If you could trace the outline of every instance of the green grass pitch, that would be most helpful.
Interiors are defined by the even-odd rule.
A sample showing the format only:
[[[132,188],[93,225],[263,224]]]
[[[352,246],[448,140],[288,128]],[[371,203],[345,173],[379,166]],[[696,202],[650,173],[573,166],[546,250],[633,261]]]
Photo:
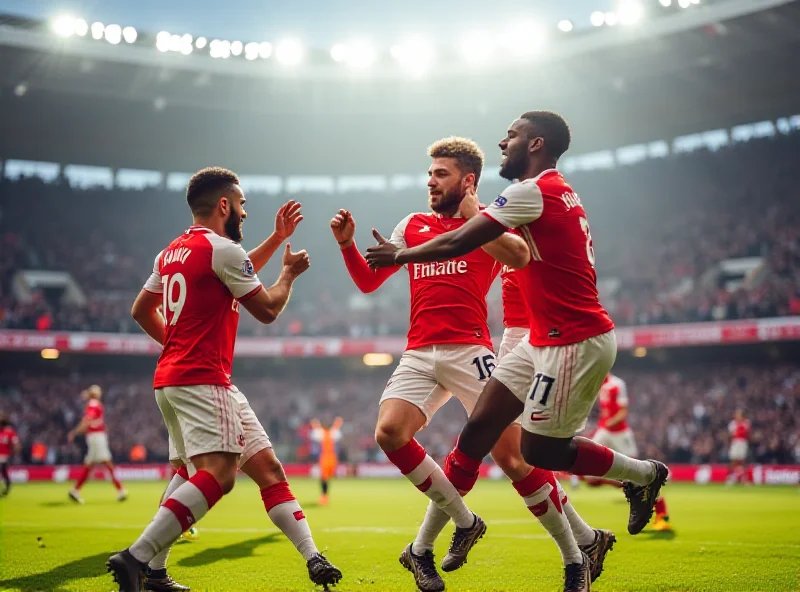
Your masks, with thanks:
[[[593,526],[612,528],[619,538],[606,563],[606,570],[593,587],[596,591],[800,591],[800,489],[789,487],[719,487],[670,484],[665,490],[675,530],[671,533],[644,532],[634,538],[626,533],[627,507],[620,491],[608,488],[566,489],[576,507]],[[132,542],[153,514],[164,483],[128,483],[129,501],[117,503],[111,484],[91,482],[84,489],[85,506],[76,506],[67,500],[68,484],[15,485],[9,498],[0,502],[0,590],[109,591],[114,586],[103,565],[108,555]],[[297,478],[291,484],[310,521],[318,546],[345,574],[336,591],[416,591],[412,576],[397,563],[401,550],[412,540],[427,500],[404,480],[340,480],[333,482],[330,506],[317,508],[317,483]],[[267,518],[256,486],[241,479],[234,490],[199,525],[199,541],[177,543],[169,561],[172,576],[196,590],[277,591],[310,591],[314,589],[307,579],[304,562]],[[488,533],[472,552],[467,566],[445,577],[448,591],[560,591],[562,573],[558,551],[506,482],[481,482],[466,500],[488,522]],[[437,542],[437,559],[441,559],[449,541],[450,527]]]

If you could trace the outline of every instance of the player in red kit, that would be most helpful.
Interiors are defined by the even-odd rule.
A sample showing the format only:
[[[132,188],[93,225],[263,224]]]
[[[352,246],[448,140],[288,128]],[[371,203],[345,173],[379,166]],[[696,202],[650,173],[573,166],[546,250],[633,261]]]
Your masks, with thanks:
[[[517,274],[530,312],[530,336],[503,359],[484,390],[446,465],[447,474],[459,489],[466,492],[474,485],[481,461],[508,426],[523,409],[521,449],[525,460],[534,467],[623,480],[630,505],[629,533],[636,534],[649,522],[658,493],[668,477],[668,469],[661,462],[632,459],[574,434],[582,429],[601,385],[617,356],[613,323],[598,301],[592,242],[586,215],[579,198],[554,166],[570,144],[570,131],[562,116],[546,111],[527,112],[511,124],[500,146],[504,157],[500,175],[520,181],[508,187],[485,211],[457,229],[411,249],[385,242],[368,249],[367,260],[373,268],[444,261],[467,254],[504,234],[510,228],[517,228],[531,250],[531,264]],[[586,590],[585,572],[573,571],[574,577],[565,582],[565,589]]]
[[[147,564],[161,557],[178,538],[209,511],[221,497],[232,490],[239,466],[262,486],[261,495],[270,517],[307,557],[308,572],[316,584],[335,584],[342,576],[315,548],[305,516],[290,489],[265,433],[244,395],[231,383],[231,370],[240,305],[265,325],[276,320],[288,302],[294,281],[310,266],[306,252],[293,253],[287,242],[283,257],[283,268],[276,283],[266,290],[256,275],[283,241],[269,238],[248,254],[241,246],[245,198],[236,175],[227,169],[209,168],[196,173],[189,182],[186,196],[195,223],[156,257],[153,271],[133,305],[132,315],[147,334],[164,346],[154,376],[155,397],[164,418],[174,450],[173,460],[180,459],[180,468],[169,483],[162,504],[151,523],[129,548],[110,557],[107,564],[122,592],[140,591],[145,584]],[[186,590],[166,576],[165,567],[160,574],[148,573],[148,590]],[[187,469],[189,462],[196,470],[191,476]]]
[[[638,456],[638,450],[634,434],[628,423],[628,410],[629,402],[627,386],[623,379],[609,373],[600,389],[598,399],[600,415],[597,428],[590,439],[615,451],[634,458]],[[654,530],[663,531],[671,529],[666,502],[663,496],[659,496],[655,503],[655,520],[653,526]],[[586,477],[587,483],[594,485],[610,485],[620,487],[624,486],[620,481]]]
[[[400,561],[414,575],[418,587],[425,592],[444,589],[444,583],[436,570],[433,555],[433,542],[449,521],[454,506],[466,508],[442,479],[441,471],[414,439],[414,435],[451,395],[455,395],[470,413],[479,392],[496,365],[486,325],[486,291],[499,270],[492,257],[520,268],[528,261],[529,253],[516,237],[504,235],[501,243],[488,246],[491,257],[482,251],[438,265],[409,266],[412,310],[408,346],[382,397],[376,439],[391,461],[421,490],[431,498],[424,521],[414,542],[403,551]],[[450,138],[436,143],[428,150],[433,162],[429,170],[429,204],[434,214],[411,214],[395,230],[390,241],[399,245],[421,244],[479,214],[479,206],[474,189],[481,173],[483,154],[473,142],[458,138]],[[363,291],[372,291],[400,267],[372,273],[353,243],[354,222],[348,212],[341,211],[332,221],[335,236],[341,247],[350,274]],[[525,500],[533,481],[549,478],[545,472],[535,472],[521,458],[517,436],[499,441],[490,453]],[[483,530],[482,523],[466,510],[464,516],[468,528],[455,519],[456,529],[450,551],[441,565],[445,571],[457,569]],[[562,551],[571,550],[579,557],[581,553],[567,524],[551,524],[545,517],[537,516],[557,541]],[[593,544],[596,533],[583,523]],[[470,334],[471,326],[479,329]]]
[[[727,481],[728,485],[738,482],[743,483],[747,483],[746,464],[749,451],[749,442],[751,426],[749,420],[745,419],[744,414],[742,409],[736,409],[733,420],[729,424],[728,429],[730,436],[729,458],[730,466],[730,472]]]
[[[5,486],[4,490],[0,496],[6,496],[10,493],[11,483],[9,472],[9,462],[14,456],[19,454],[21,448],[18,436],[10,422],[8,414],[4,413],[0,413],[0,470]]]
[[[81,488],[89,477],[92,469],[98,464],[103,464],[109,472],[113,484],[118,491],[117,500],[122,501],[127,500],[127,494],[121,483],[116,476],[108,441],[105,423],[103,405],[101,401],[102,395],[102,389],[97,385],[92,385],[81,393],[81,398],[86,401],[84,414],[78,426],[68,433],[67,439],[71,444],[77,435],[84,434],[86,438],[87,452],[82,469],[73,489],[68,492],[69,498],[75,502],[81,504],[85,503],[80,494]]]

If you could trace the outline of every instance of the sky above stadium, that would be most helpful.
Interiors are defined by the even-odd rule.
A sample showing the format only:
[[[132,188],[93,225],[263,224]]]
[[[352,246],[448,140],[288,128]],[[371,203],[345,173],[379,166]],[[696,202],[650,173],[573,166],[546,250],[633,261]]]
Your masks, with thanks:
[[[534,19],[553,26],[561,19],[570,19],[579,27],[589,27],[589,15],[596,10],[611,10],[614,0],[505,0],[499,3],[483,0],[329,0],[0,0],[0,12],[36,18],[50,18],[65,13],[91,21],[98,20],[107,24],[114,23],[150,32],[166,31],[249,41],[272,40],[285,35],[297,36],[312,46],[326,47],[335,42],[357,37],[369,39],[378,44],[388,46],[399,37],[414,34],[423,34],[440,39],[457,39],[462,31],[489,27],[498,29],[522,18]]]

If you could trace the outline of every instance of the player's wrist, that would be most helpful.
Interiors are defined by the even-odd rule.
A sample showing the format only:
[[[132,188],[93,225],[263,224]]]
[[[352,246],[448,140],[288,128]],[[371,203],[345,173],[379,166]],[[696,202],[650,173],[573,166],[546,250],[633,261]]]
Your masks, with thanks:
[[[351,239],[346,239],[341,241],[337,241],[338,244],[341,250],[344,250],[350,248],[354,243],[354,239],[350,238]]]

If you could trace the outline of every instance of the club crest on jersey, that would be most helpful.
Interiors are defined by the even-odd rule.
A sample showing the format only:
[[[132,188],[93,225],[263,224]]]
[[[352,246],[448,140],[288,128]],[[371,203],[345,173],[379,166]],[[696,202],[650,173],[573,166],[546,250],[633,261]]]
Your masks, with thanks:
[[[424,226],[420,228],[419,233],[423,233],[430,232],[430,226],[426,225],[424,225]]]
[[[244,276],[251,277],[255,275],[254,267],[252,263],[248,258],[242,264],[241,270]]]
[[[493,201],[494,205],[498,207],[502,207],[506,205],[508,201],[504,196],[500,195]]]

